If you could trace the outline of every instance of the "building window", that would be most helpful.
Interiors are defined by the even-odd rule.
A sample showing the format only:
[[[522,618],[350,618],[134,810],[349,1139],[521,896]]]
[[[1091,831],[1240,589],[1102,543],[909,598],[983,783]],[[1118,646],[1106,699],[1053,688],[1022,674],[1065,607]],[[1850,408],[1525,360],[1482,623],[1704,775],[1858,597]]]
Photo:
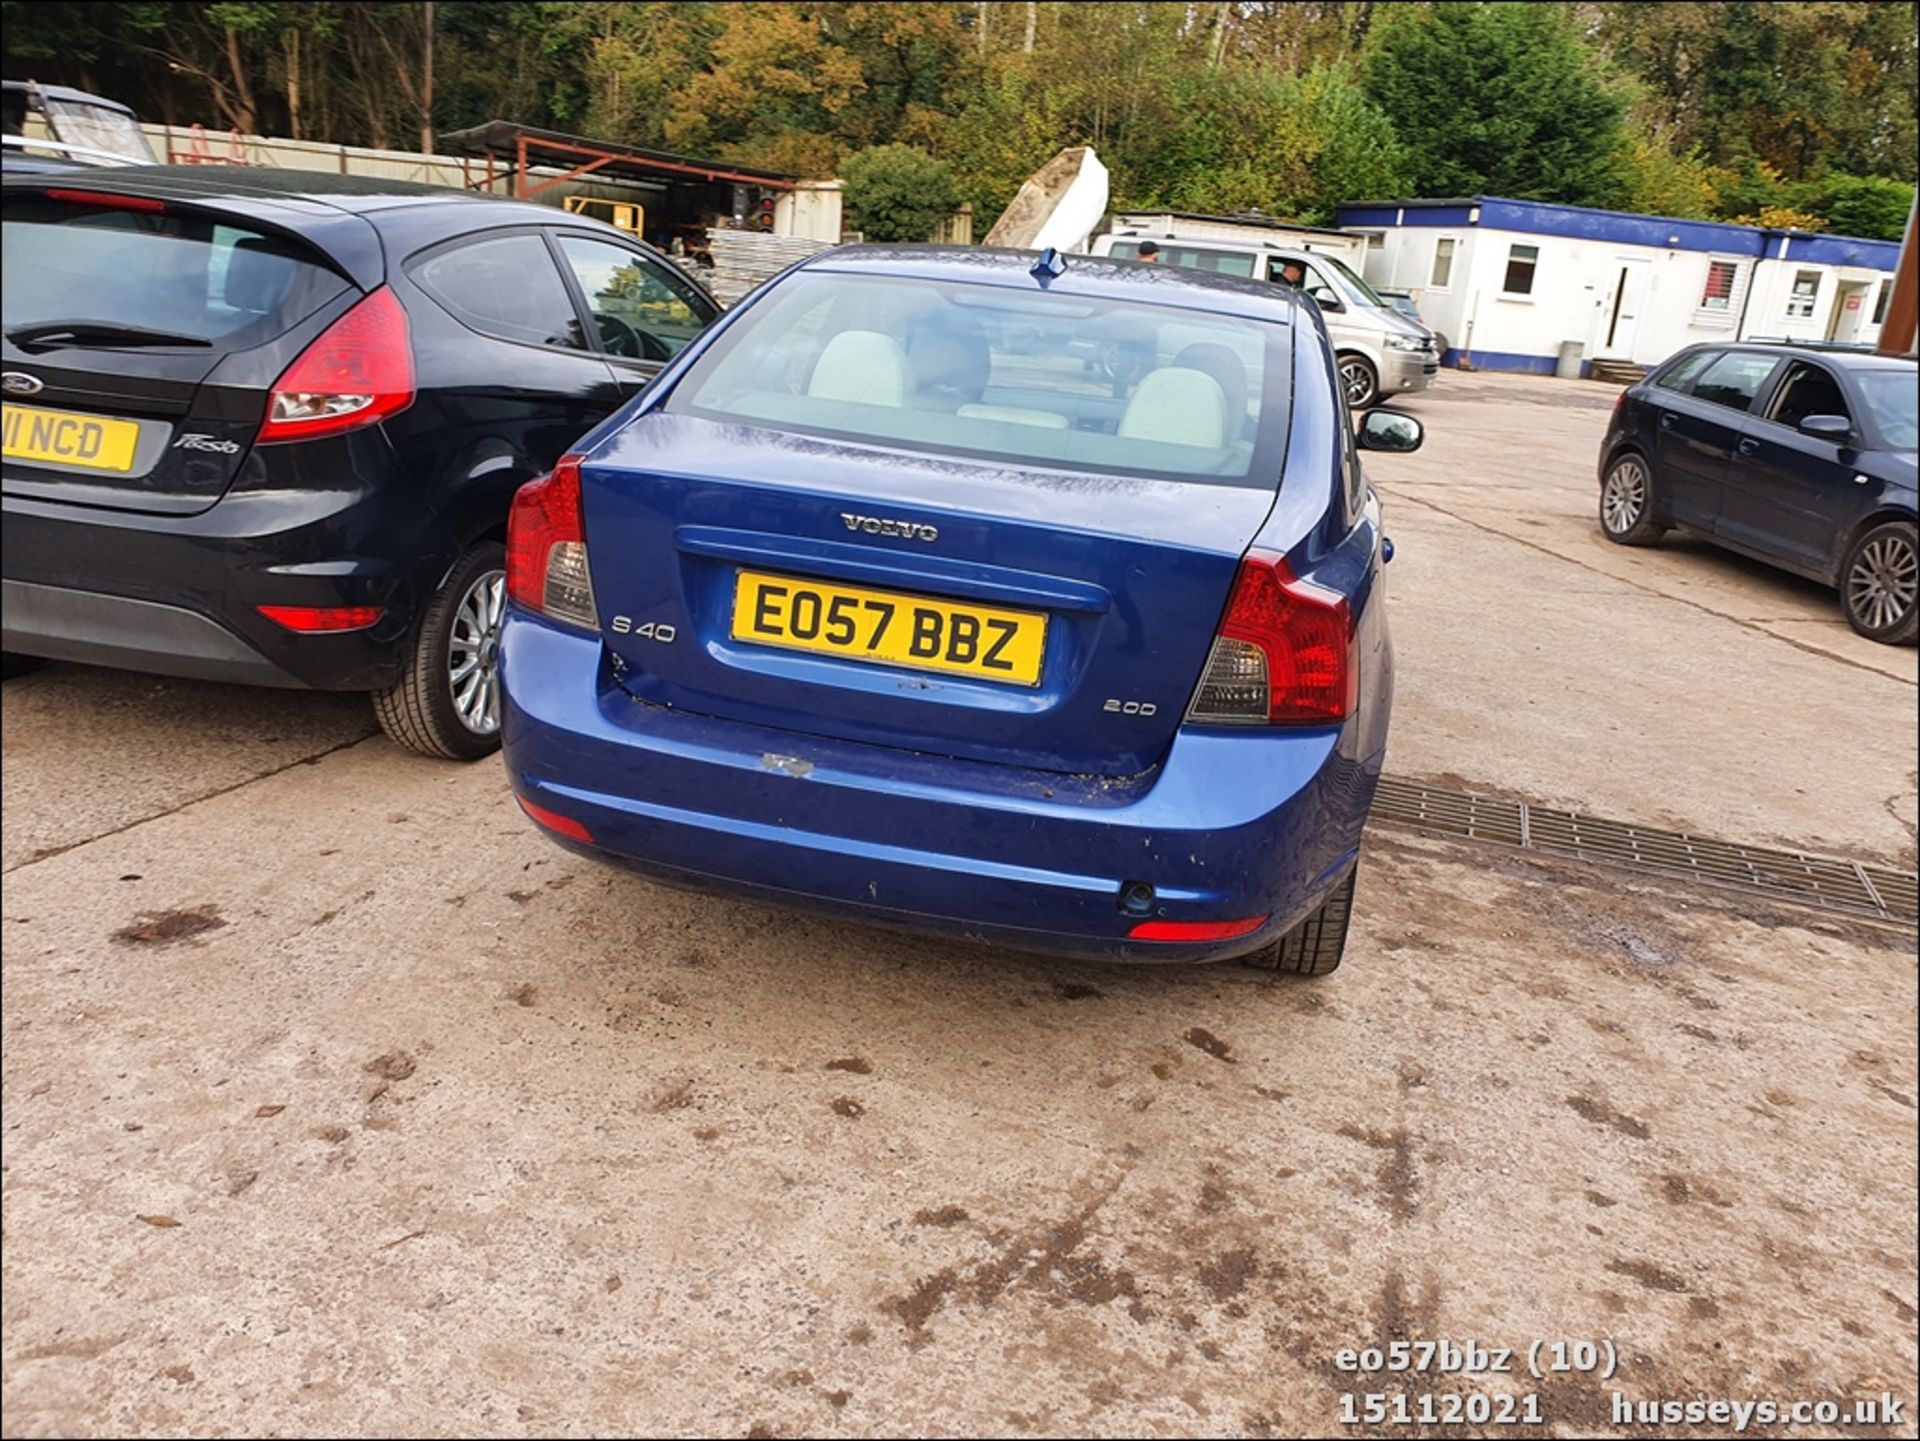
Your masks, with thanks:
[[[1503,293],[1512,296],[1527,296],[1531,294],[1540,249],[1536,245],[1513,244],[1510,249],[1503,285]]]
[[[1449,285],[1456,244],[1452,237],[1442,237],[1437,240],[1431,272],[1429,288],[1436,290],[1446,290]]]
[[[1879,287],[1872,316],[1872,324],[1878,326],[1884,323],[1893,284],[1893,280],[1883,280]]]
[[[1804,319],[1813,317],[1820,284],[1820,272],[1802,270],[1795,273],[1786,310],[1787,317],[1791,319]]]
[[[1725,311],[1730,309],[1739,267],[1734,262],[1715,260],[1710,261],[1699,309],[1711,311]]]

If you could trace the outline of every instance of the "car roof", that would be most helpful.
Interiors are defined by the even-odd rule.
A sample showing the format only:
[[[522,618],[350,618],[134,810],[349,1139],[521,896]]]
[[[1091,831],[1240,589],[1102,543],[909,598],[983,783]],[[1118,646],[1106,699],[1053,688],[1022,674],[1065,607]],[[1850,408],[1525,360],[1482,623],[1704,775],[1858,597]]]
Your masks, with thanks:
[[[1704,342],[1689,348],[1733,350],[1784,356],[1818,355],[1829,362],[1848,369],[1889,369],[1916,364],[1916,357],[1884,354],[1876,351],[1838,344],[1815,342],[1796,342],[1743,341],[1739,342]]]
[[[290,233],[330,256],[357,283],[367,288],[384,280],[388,262],[381,239],[398,227],[448,215],[448,207],[457,207],[458,219],[450,234],[516,225],[558,226],[617,235],[601,221],[540,205],[401,181],[354,175],[227,166],[171,166],[87,167],[83,177],[72,170],[31,174],[10,165],[0,184],[7,194],[57,187],[204,206],[237,219]]]
[[[448,188],[371,176],[244,166],[191,166],[153,165],[106,168],[91,176],[89,188],[186,201],[253,198],[273,202],[304,202],[346,212],[363,214],[400,205],[439,203],[487,203],[490,198]],[[492,197],[493,204],[519,204]]]
[[[1177,267],[1076,254],[1061,255],[1066,269],[1043,283],[1032,273],[1041,252],[969,246],[861,244],[822,251],[801,263],[800,269],[958,282],[1062,295],[1081,295],[1218,312],[1289,324],[1304,303],[1294,290],[1267,282]]]

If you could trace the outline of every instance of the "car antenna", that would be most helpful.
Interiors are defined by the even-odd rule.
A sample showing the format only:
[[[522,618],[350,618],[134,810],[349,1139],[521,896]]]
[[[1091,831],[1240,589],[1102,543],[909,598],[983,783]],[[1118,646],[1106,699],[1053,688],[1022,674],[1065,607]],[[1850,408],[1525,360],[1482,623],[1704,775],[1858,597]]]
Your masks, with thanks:
[[[1040,283],[1043,288],[1053,279],[1064,273],[1067,267],[1065,256],[1055,247],[1049,246],[1044,250],[1029,271]]]

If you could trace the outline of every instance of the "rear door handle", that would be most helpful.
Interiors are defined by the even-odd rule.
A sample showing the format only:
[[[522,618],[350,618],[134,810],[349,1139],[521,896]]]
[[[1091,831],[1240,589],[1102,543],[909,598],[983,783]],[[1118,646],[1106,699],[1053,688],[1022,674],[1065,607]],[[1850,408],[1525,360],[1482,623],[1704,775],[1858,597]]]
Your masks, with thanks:
[[[1738,441],[1736,449],[1741,455],[1752,455],[1759,449],[1757,440],[1750,438],[1742,438]]]
[[[1674,417],[1670,414],[1662,414],[1659,421],[1659,428],[1663,430],[1670,430],[1674,423]]]

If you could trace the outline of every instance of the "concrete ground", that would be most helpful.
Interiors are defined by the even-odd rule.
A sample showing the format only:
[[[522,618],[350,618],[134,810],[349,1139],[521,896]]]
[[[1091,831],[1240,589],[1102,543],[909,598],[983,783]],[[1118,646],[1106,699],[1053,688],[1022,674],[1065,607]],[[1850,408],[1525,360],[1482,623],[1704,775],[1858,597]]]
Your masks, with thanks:
[[[4,1396],[6,1433],[1333,1434],[1346,1396],[1536,1395],[1547,1433],[1612,1435],[1610,1398],[1903,1399],[1905,1422],[1796,1432],[1911,1435],[1917,1362],[1915,946],[1887,929],[1381,828],[1372,838],[1347,965],[1326,981],[1273,983],[1239,967],[1156,970],[1063,965],[683,895],[600,869],[549,846],[508,803],[498,767],[421,762],[372,735],[363,704],[55,667],[4,686]],[[1915,655],[1858,642],[1820,591],[1687,544],[1622,552],[1592,532],[1592,454],[1613,393],[1595,385],[1453,375],[1413,408],[1431,427],[1422,454],[1373,462],[1399,555],[1389,575],[1401,680],[1390,770],[1657,824],[1913,865]],[[1515,1349],[1522,1375],[1350,1375],[1336,1353],[1410,1337]],[[1618,1374],[1523,1375],[1533,1341],[1612,1341]]]
[[[1414,456],[1371,461],[1398,556],[1388,572],[1400,689],[1388,767],[1401,775],[1455,774],[1473,786],[1510,790],[1560,806],[1732,839],[1775,843],[1915,866],[1917,789],[1915,717],[1920,651],[1865,641],[1845,624],[1834,592],[1700,542],[1671,535],[1656,548],[1620,548],[1598,532],[1597,449],[1618,390],[1600,383],[1449,373],[1435,390],[1404,405],[1428,423],[1427,444]]]

